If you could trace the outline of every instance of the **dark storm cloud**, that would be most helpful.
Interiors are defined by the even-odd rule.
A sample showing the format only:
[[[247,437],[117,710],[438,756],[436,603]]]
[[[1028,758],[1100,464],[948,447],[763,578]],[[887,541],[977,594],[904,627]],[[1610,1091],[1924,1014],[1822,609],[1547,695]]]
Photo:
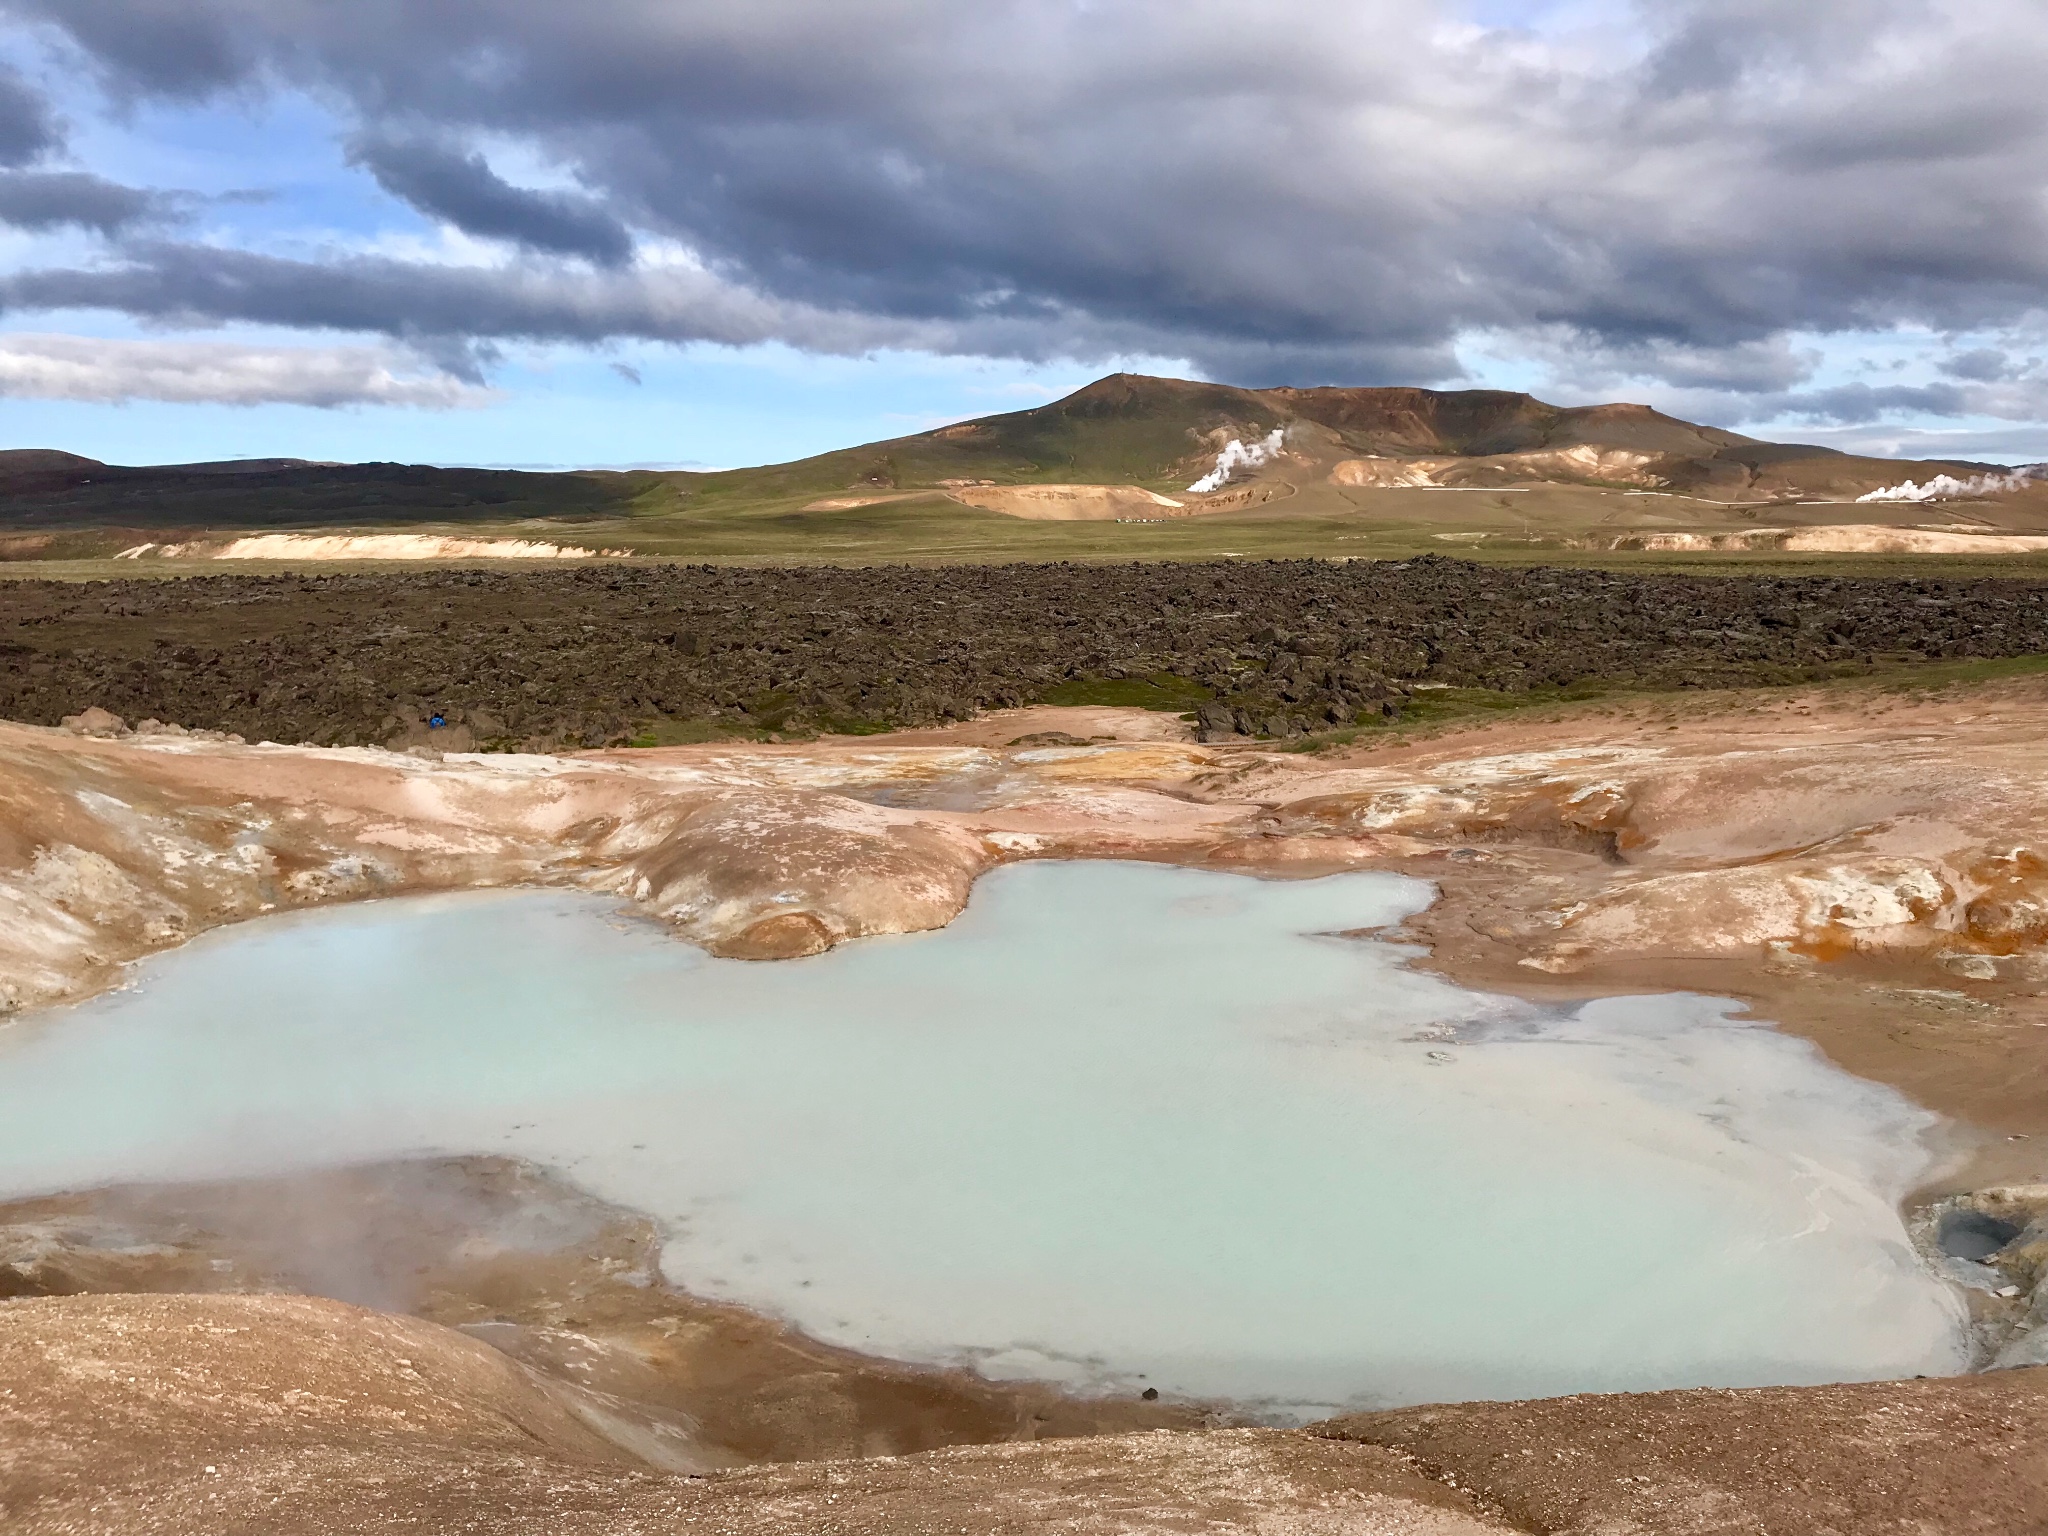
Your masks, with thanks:
[[[1957,385],[1944,383],[1916,386],[1874,386],[1859,383],[1785,395],[1780,401],[1778,414],[1839,425],[1869,424],[1901,411],[1942,416],[1960,416],[1970,410],[1969,392]]]
[[[769,337],[828,349],[895,344],[1085,357],[1146,349],[1246,382],[1448,377],[1460,332],[1569,336],[1700,385],[1783,393],[1800,367],[1772,350],[1788,332],[1917,325],[1954,331],[2010,326],[2048,306],[2048,12],[2035,0],[1802,0],[1616,0],[1612,26],[1559,37],[1481,31],[1416,0],[1306,0],[1255,8],[1213,0],[861,0],[692,0],[358,0],[13,0],[67,32],[117,95],[187,99],[294,84],[345,103],[363,127],[364,163],[401,197],[466,229],[612,269],[533,262],[487,271],[356,262],[251,264],[166,244],[106,272],[28,274],[12,294],[98,292],[114,308],[347,326],[395,335]],[[512,188],[480,161],[438,148],[485,135],[514,138],[577,175],[590,198]],[[705,270],[644,275],[624,267],[628,225],[696,251]]]
[[[176,217],[187,200],[178,195],[128,187],[82,171],[27,168],[65,149],[65,133],[45,97],[15,70],[0,63],[0,224],[21,230],[44,231],[72,225],[112,237],[139,226]]]
[[[59,146],[62,138],[47,103],[15,70],[0,65],[0,167],[21,167]]]
[[[615,337],[742,346],[779,340],[809,351],[853,356],[883,348],[1030,358],[1084,355],[1097,348],[1115,354],[1158,354],[1175,333],[1038,308],[1025,315],[996,312],[940,319],[880,315],[774,297],[693,266],[641,267],[604,273],[537,260],[489,270],[371,256],[311,261],[167,240],[124,245],[127,261],[84,268],[30,269],[0,276],[0,313],[103,308],[175,326],[249,321],[292,328],[380,333],[402,341],[465,380],[479,382],[495,355],[489,339],[593,345]],[[1356,349],[1294,350],[1243,342],[1238,349],[1241,373],[1268,370],[1294,377],[1357,357]],[[1395,376],[1442,370],[1446,358],[1419,350],[1404,359],[1389,351],[1374,355]]]
[[[1942,371],[1951,377],[1981,383],[2005,382],[2021,376],[2023,372],[2005,352],[1990,348],[1979,348],[1943,359]]]
[[[0,171],[0,223],[26,230],[45,230],[67,225],[93,229],[105,235],[115,235],[144,224],[176,217],[181,209],[176,195],[130,188],[84,172]]]
[[[409,341],[456,340],[465,350],[436,352],[457,372],[475,367],[469,341],[481,337],[592,344],[617,335],[667,341],[704,340],[739,345],[786,337],[814,350],[846,352],[944,338],[938,330],[807,309],[732,287],[697,269],[604,275],[542,262],[486,270],[374,257],[298,260],[188,243],[130,243],[126,262],[83,268],[34,269],[0,276],[0,311],[105,308],[164,322],[207,325],[239,320],[296,328],[382,333]]]
[[[350,161],[367,168],[385,190],[422,211],[477,237],[507,240],[532,251],[582,257],[606,267],[625,264],[633,257],[633,239],[623,224],[585,196],[515,187],[498,176],[480,154],[463,154],[430,140],[365,134],[350,144]]]

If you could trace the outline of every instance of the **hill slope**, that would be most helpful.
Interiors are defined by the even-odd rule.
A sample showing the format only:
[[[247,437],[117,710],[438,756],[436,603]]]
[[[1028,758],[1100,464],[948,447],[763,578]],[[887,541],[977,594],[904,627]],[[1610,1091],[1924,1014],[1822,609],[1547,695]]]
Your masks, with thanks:
[[[56,450],[0,450],[0,530],[27,532],[60,529],[116,527],[154,532],[191,528],[227,529],[385,522],[499,522],[521,518],[577,519],[619,516],[659,476],[597,472],[546,473],[374,463],[350,465],[287,459],[270,459],[140,467],[117,466]]]
[[[1482,498],[1386,497],[1388,490],[1513,489],[1518,497],[1493,498],[1492,524],[1571,539],[1577,530],[1753,515],[1748,509],[1816,498],[1840,501],[1904,479],[1979,472],[1990,466],[1855,458],[1825,448],[1767,443],[1627,403],[1561,408],[1515,391],[1396,388],[1247,388],[1117,373],[1052,403],[781,464],[719,472],[543,473],[374,463],[349,465],[283,459],[126,468],[47,449],[0,452],[0,560],[104,555],[126,544],[271,529],[450,527],[514,534],[540,523],[593,524],[576,539],[770,558],[917,547],[948,551],[953,529],[968,541],[952,557],[1009,548],[1017,540],[994,529],[1015,519],[1143,523],[1208,513],[1402,523],[1439,530],[1476,518]],[[1621,490],[1695,498],[1685,502],[1617,502]],[[1220,478],[1213,473],[1231,441],[1252,447]],[[1027,547],[1060,553],[1049,532]]]
[[[1279,429],[1284,451],[1232,483],[1282,477],[1294,484],[1329,480],[1345,485],[1567,483],[1713,492],[1736,500],[1855,494],[1917,475],[1976,472],[1988,466],[1856,458],[1824,447],[1774,444],[1672,418],[1640,404],[1556,407],[1521,392],[1390,388],[1243,388],[1118,373],[1058,401],[777,466],[675,478],[679,486],[707,501],[948,487],[950,482],[1135,484],[1176,493],[1203,477],[1230,439],[1253,444]],[[1218,494],[1196,506],[1221,510],[1246,498]]]

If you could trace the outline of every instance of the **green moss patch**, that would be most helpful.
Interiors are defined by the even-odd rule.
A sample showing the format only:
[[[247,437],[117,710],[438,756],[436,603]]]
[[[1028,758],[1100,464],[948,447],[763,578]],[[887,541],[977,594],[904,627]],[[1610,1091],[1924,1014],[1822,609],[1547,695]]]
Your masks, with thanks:
[[[1137,708],[1176,713],[1190,712],[1214,697],[1213,691],[1190,679],[1169,673],[1157,673],[1142,677],[1073,679],[1040,693],[1038,701],[1045,705]]]

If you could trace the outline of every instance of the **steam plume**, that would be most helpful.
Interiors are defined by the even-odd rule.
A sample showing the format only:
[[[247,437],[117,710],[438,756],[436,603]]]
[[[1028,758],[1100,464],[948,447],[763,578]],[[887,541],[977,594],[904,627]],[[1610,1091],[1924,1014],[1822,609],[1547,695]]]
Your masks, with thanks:
[[[1204,493],[1216,490],[1227,483],[1237,468],[1257,468],[1282,452],[1284,429],[1276,428],[1264,438],[1247,447],[1240,439],[1231,438],[1219,455],[1212,470],[1187,488],[1192,493]]]
[[[1944,499],[1986,496],[2021,490],[2034,481],[2048,479],[2048,463],[2023,466],[2003,474],[1982,474],[1963,479],[1940,473],[1924,484],[1908,480],[1899,485],[1878,489],[1858,497],[1858,503],[1903,502],[1918,503]]]

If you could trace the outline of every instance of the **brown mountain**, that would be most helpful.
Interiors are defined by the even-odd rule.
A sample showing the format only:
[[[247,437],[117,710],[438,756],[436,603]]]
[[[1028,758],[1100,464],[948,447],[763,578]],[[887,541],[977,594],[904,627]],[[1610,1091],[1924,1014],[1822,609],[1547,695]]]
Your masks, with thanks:
[[[967,485],[1140,486],[1181,500],[1231,439],[1255,444],[1280,429],[1285,450],[1188,507],[1221,510],[1264,499],[1263,486],[1508,485],[1547,482],[1675,491],[1735,501],[1845,498],[1908,478],[1981,472],[1986,464],[1857,458],[1817,446],[1768,443],[1631,404],[1559,407],[1515,391],[1405,388],[1241,388],[1117,373],[1050,404],[777,465],[712,473],[528,472],[390,464],[333,464],[284,459],[141,467],[116,466],[53,450],[0,450],[0,533],[26,534],[69,529],[181,530],[596,519],[653,514],[685,504],[694,510],[786,505],[793,499]]]
[[[707,500],[908,489],[952,482],[1133,484],[1177,494],[1207,471],[1230,439],[1251,443],[1282,429],[1285,455],[1233,477],[1237,497],[1264,477],[1345,484],[1509,484],[1546,481],[1694,492],[1743,500],[1852,495],[1914,477],[1981,472],[1992,465],[1859,458],[1818,446],[1770,443],[1671,417],[1636,403],[1561,408],[1516,391],[1439,391],[1406,387],[1245,389],[1208,383],[1117,373],[1058,401],[777,466],[677,478]]]

